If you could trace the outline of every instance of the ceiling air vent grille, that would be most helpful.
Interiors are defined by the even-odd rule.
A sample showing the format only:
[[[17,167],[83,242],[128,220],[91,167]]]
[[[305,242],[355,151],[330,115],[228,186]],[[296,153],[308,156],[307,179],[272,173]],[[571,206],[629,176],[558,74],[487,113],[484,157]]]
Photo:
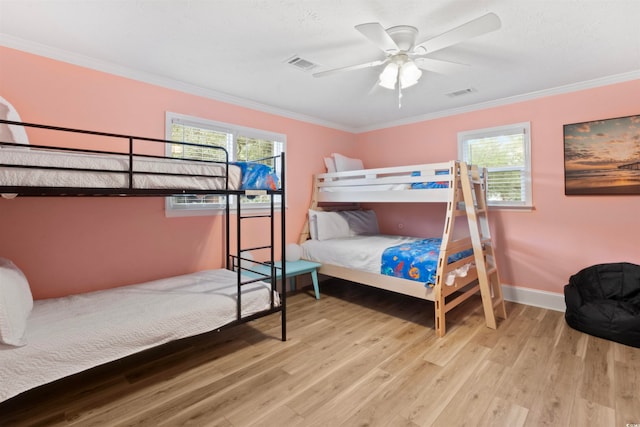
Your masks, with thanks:
[[[448,93],[447,96],[452,97],[456,97],[469,94],[470,93],[475,92],[475,89],[471,88],[467,88],[465,89],[459,90],[452,92]]]
[[[297,55],[295,55],[285,61],[292,66],[306,72],[311,70],[317,67],[317,64],[311,62],[302,58]]]

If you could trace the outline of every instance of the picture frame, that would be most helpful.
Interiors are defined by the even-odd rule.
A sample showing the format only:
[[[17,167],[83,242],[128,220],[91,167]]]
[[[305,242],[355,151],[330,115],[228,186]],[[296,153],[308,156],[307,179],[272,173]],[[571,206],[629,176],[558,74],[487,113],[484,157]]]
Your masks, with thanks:
[[[564,163],[565,195],[640,195],[640,114],[629,116],[567,124],[563,125],[564,143]]]

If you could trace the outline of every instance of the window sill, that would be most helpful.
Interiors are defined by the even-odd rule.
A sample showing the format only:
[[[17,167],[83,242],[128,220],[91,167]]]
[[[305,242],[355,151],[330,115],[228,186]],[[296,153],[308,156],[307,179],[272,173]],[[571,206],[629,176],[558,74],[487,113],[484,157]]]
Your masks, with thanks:
[[[503,211],[524,212],[531,212],[535,211],[535,207],[533,206],[506,206],[494,205],[488,207],[490,211]]]
[[[225,215],[225,208],[203,208],[199,209],[195,208],[186,208],[180,209],[165,207],[165,217],[169,218],[182,217],[209,216],[218,216]],[[242,213],[260,214],[268,214],[271,210],[267,207],[257,207],[253,208],[244,206],[242,209]],[[230,206],[230,214],[233,215],[236,213],[236,206]],[[276,213],[281,211],[281,207],[273,208]]]

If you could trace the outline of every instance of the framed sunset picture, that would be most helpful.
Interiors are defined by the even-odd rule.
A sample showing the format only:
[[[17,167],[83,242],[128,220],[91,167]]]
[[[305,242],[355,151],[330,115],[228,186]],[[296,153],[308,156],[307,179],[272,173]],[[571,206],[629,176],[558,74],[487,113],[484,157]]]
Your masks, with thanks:
[[[612,195],[633,194],[640,195],[640,115],[631,116],[564,125],[565,195]]]

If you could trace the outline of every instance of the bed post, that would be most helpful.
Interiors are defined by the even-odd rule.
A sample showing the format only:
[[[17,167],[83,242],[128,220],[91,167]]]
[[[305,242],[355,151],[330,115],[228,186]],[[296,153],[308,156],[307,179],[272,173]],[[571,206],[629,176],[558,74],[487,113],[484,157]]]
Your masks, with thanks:
[[[281,284],[282,288],[281,307],[281,341],[287,341],[286,330],[286,261],[286,226],[285,213],[286,209],[285,192],[285,154],[284,152],[280,154],[281,172],[281,196],[280,200],[281,214],[281,257],[282,275]],[[273,215],[272,217],[272,223],[273,221]]]
[[[445,293],[443,287],[445,284],[445,270],[448,263],[449,251],[449,246],[453,238],[453,231],[458,203],[461,199],[459,173],[459,163],[456,161],[451,161],[449,165],[449,179],[448,188],[449,194],[447,202],[447,210],[437,267],[436,282],[434,289],[435,319],[435,323],[436,333],[438,337],[443,337],[446,332],[446,326],[445,315],[448,310],[445,299]]]
[[[313,180],[313,188],[312,192],[311,203],[309,209],[318,209],[318,202],[319,180],[317,176],[318,175],[314,175]],[[299,237],[298,244],[302,244],[303,243],[310,238],[310,234],[309,221],[308,214]]]
[[[434,289],[435,320],[435,324],[436,334],[439,337],[443,337],[446,332],[445,309],[445,302],[443,296],[441,287],[437,284]]]

